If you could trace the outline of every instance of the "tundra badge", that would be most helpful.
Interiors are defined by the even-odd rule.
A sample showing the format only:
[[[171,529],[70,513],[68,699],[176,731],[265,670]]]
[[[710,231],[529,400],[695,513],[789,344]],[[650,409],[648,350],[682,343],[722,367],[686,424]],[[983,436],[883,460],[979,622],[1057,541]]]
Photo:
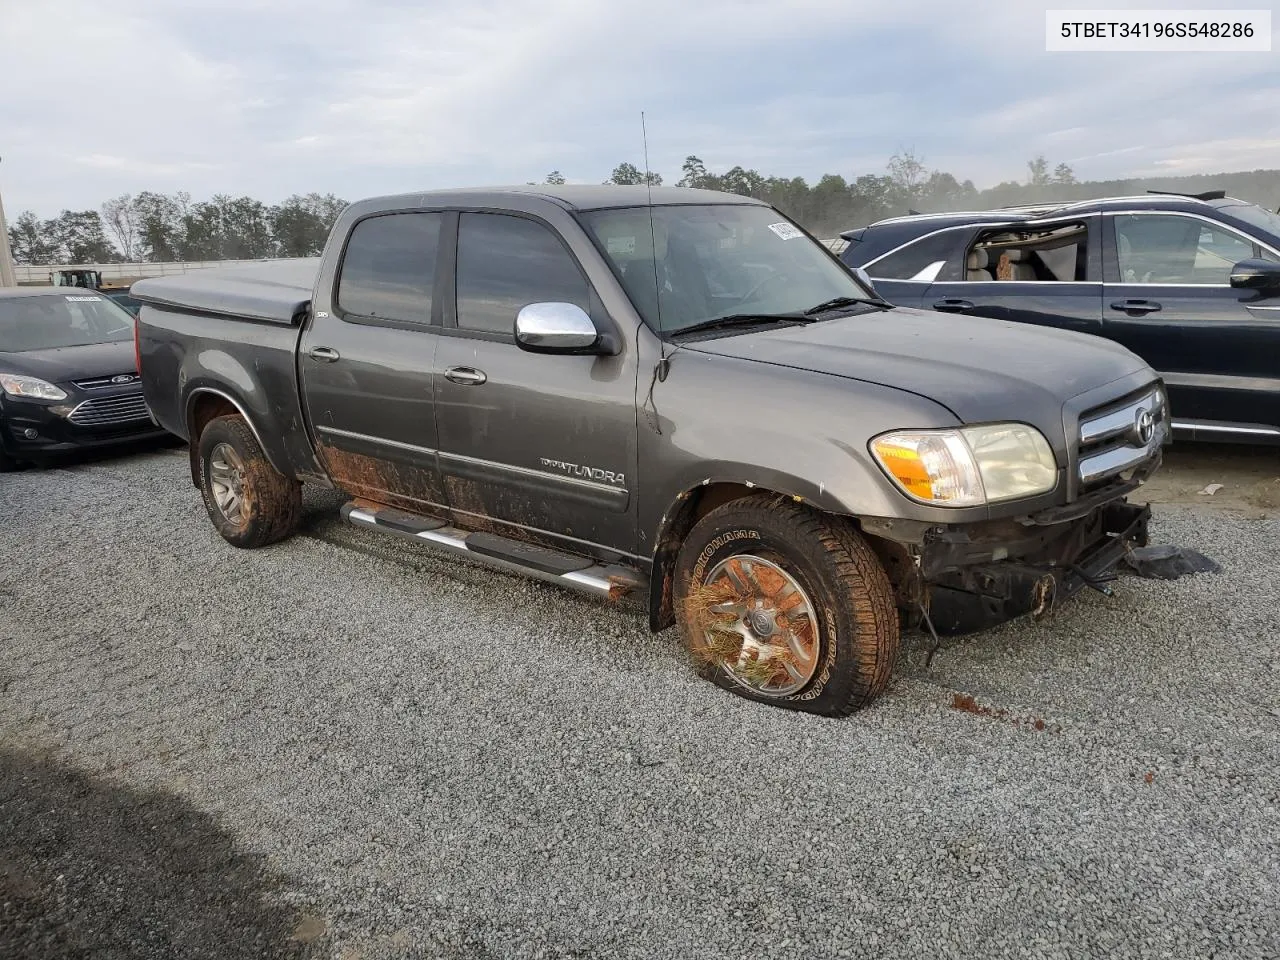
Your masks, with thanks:
[[[541,464],[546,467],[558,470],[570,476],[618,485],[625,485],[625,475],[621,473],[562,461],[548,458],[540,458]]]

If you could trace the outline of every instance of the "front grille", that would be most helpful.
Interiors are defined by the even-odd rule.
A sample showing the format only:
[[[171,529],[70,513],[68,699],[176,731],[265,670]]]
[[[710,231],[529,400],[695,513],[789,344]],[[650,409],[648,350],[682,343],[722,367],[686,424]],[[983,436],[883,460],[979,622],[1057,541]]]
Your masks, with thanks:
[[[1125,397],[1085,412],[1079,421],[1078,478],[1082,491],[1119,476],[1153,458],[1165,441],[1170,428],[1167,399],[1159,385],[1153,384]]]
[[[139,392],[88,400],[80,404],[68,417],[69,421],[81,426],[103,427],[121,425],[151,418],[143,394]]]
[[[85,390],[92,390],[113,387],[119,387],[126,384],[137,382],[140,378],[135,372],[127,371],[116,375],[82,379],[71,381],[78,387]]]

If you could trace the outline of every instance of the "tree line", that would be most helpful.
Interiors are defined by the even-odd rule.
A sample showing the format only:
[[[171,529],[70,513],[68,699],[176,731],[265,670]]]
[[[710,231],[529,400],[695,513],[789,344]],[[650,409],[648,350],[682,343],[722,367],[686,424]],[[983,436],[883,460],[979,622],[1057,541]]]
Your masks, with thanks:
[[[331,194],[294,195],[277,205],[269,206],[254,198],[217,195],[206,201],[192,202],[190,195],[143,192],[135,196],[127,194],[108,200],[99,210],[63,211],[59,216],[43,221],[30,211],[22,212],[8,229],[14,262],[25,264],[204,261],[316,256],[321,252],[333,223],[347,203]]]
[[[765,200],[818,236],[826,238],[882,218],[909,213],[994,208],[1028,203],[1077,201],[1106,196],[1141,194],[1147,188],[1195,193],[1216,188],[1274,210],[1280,203],[1280,169],[1136,180],[1078,181],[1068,163],[1051,164],[1042,154],[1028,161],[1025,181],[1005,181],[984,190],[941,170],[932,169],[912,150],[903,150],[892,156],[882,172],[862,174],[850,180],[839,174],[825,174],[812,184],[800,177],[783,177],[735,166],[722,173],[712,173],[698,156],[687,156],[675,186],[725,191]],[[188,194],[139,193],[109,199],[99,210],[65,211],[45,221],[26,210],[10,227],[10,243],[15,261],[24,264],[184,261],[318,256],[330,229],[346,202],[330,194],[296,195],[273,207],[249,197],[219,196],[193,203]],[[606,184],[661,186],[663,176],[625,162],[616,166]],[[565,184],[566,177],[558,170],[546,175],[543,184]]]

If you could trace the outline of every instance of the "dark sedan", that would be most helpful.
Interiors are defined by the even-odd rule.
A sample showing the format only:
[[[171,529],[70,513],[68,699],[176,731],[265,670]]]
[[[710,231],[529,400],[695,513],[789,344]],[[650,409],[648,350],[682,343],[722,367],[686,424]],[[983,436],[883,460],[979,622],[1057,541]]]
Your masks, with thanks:
[[[133,318],[110,299],[96,292],[53,287],[0,289],[0,471],[24,461],[42,462],[51,455],[168,434],[154,422],[143,398],[135,354]]]
[[[841,234],[849,244],[839,256],[848,266],[865,268],[880,295],[897,304],[1071,329],[1110,338],[1126,346],[1156,368],[1168,387],[1174,429],[1191,438],[1280,443],[1280,216],[1252,204],[1214,193],[1191,196],[1159,194],[979,212],[897,217]]]

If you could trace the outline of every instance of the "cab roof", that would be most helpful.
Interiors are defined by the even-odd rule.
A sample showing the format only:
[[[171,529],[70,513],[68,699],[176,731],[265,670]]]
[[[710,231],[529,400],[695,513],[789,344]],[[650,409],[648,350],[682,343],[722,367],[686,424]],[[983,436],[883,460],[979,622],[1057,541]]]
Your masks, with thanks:
[[[539,198],[553,202],[567,210],[581,211],[645,206],[651,203],[656,206],[703,204],[767,205],[762,201],[732,193],[684,187],[631,185],[554,185],[538,184],[437,190],[370,199],[380,205],[397,202],[405,206],[491,204],[508,197]]]

